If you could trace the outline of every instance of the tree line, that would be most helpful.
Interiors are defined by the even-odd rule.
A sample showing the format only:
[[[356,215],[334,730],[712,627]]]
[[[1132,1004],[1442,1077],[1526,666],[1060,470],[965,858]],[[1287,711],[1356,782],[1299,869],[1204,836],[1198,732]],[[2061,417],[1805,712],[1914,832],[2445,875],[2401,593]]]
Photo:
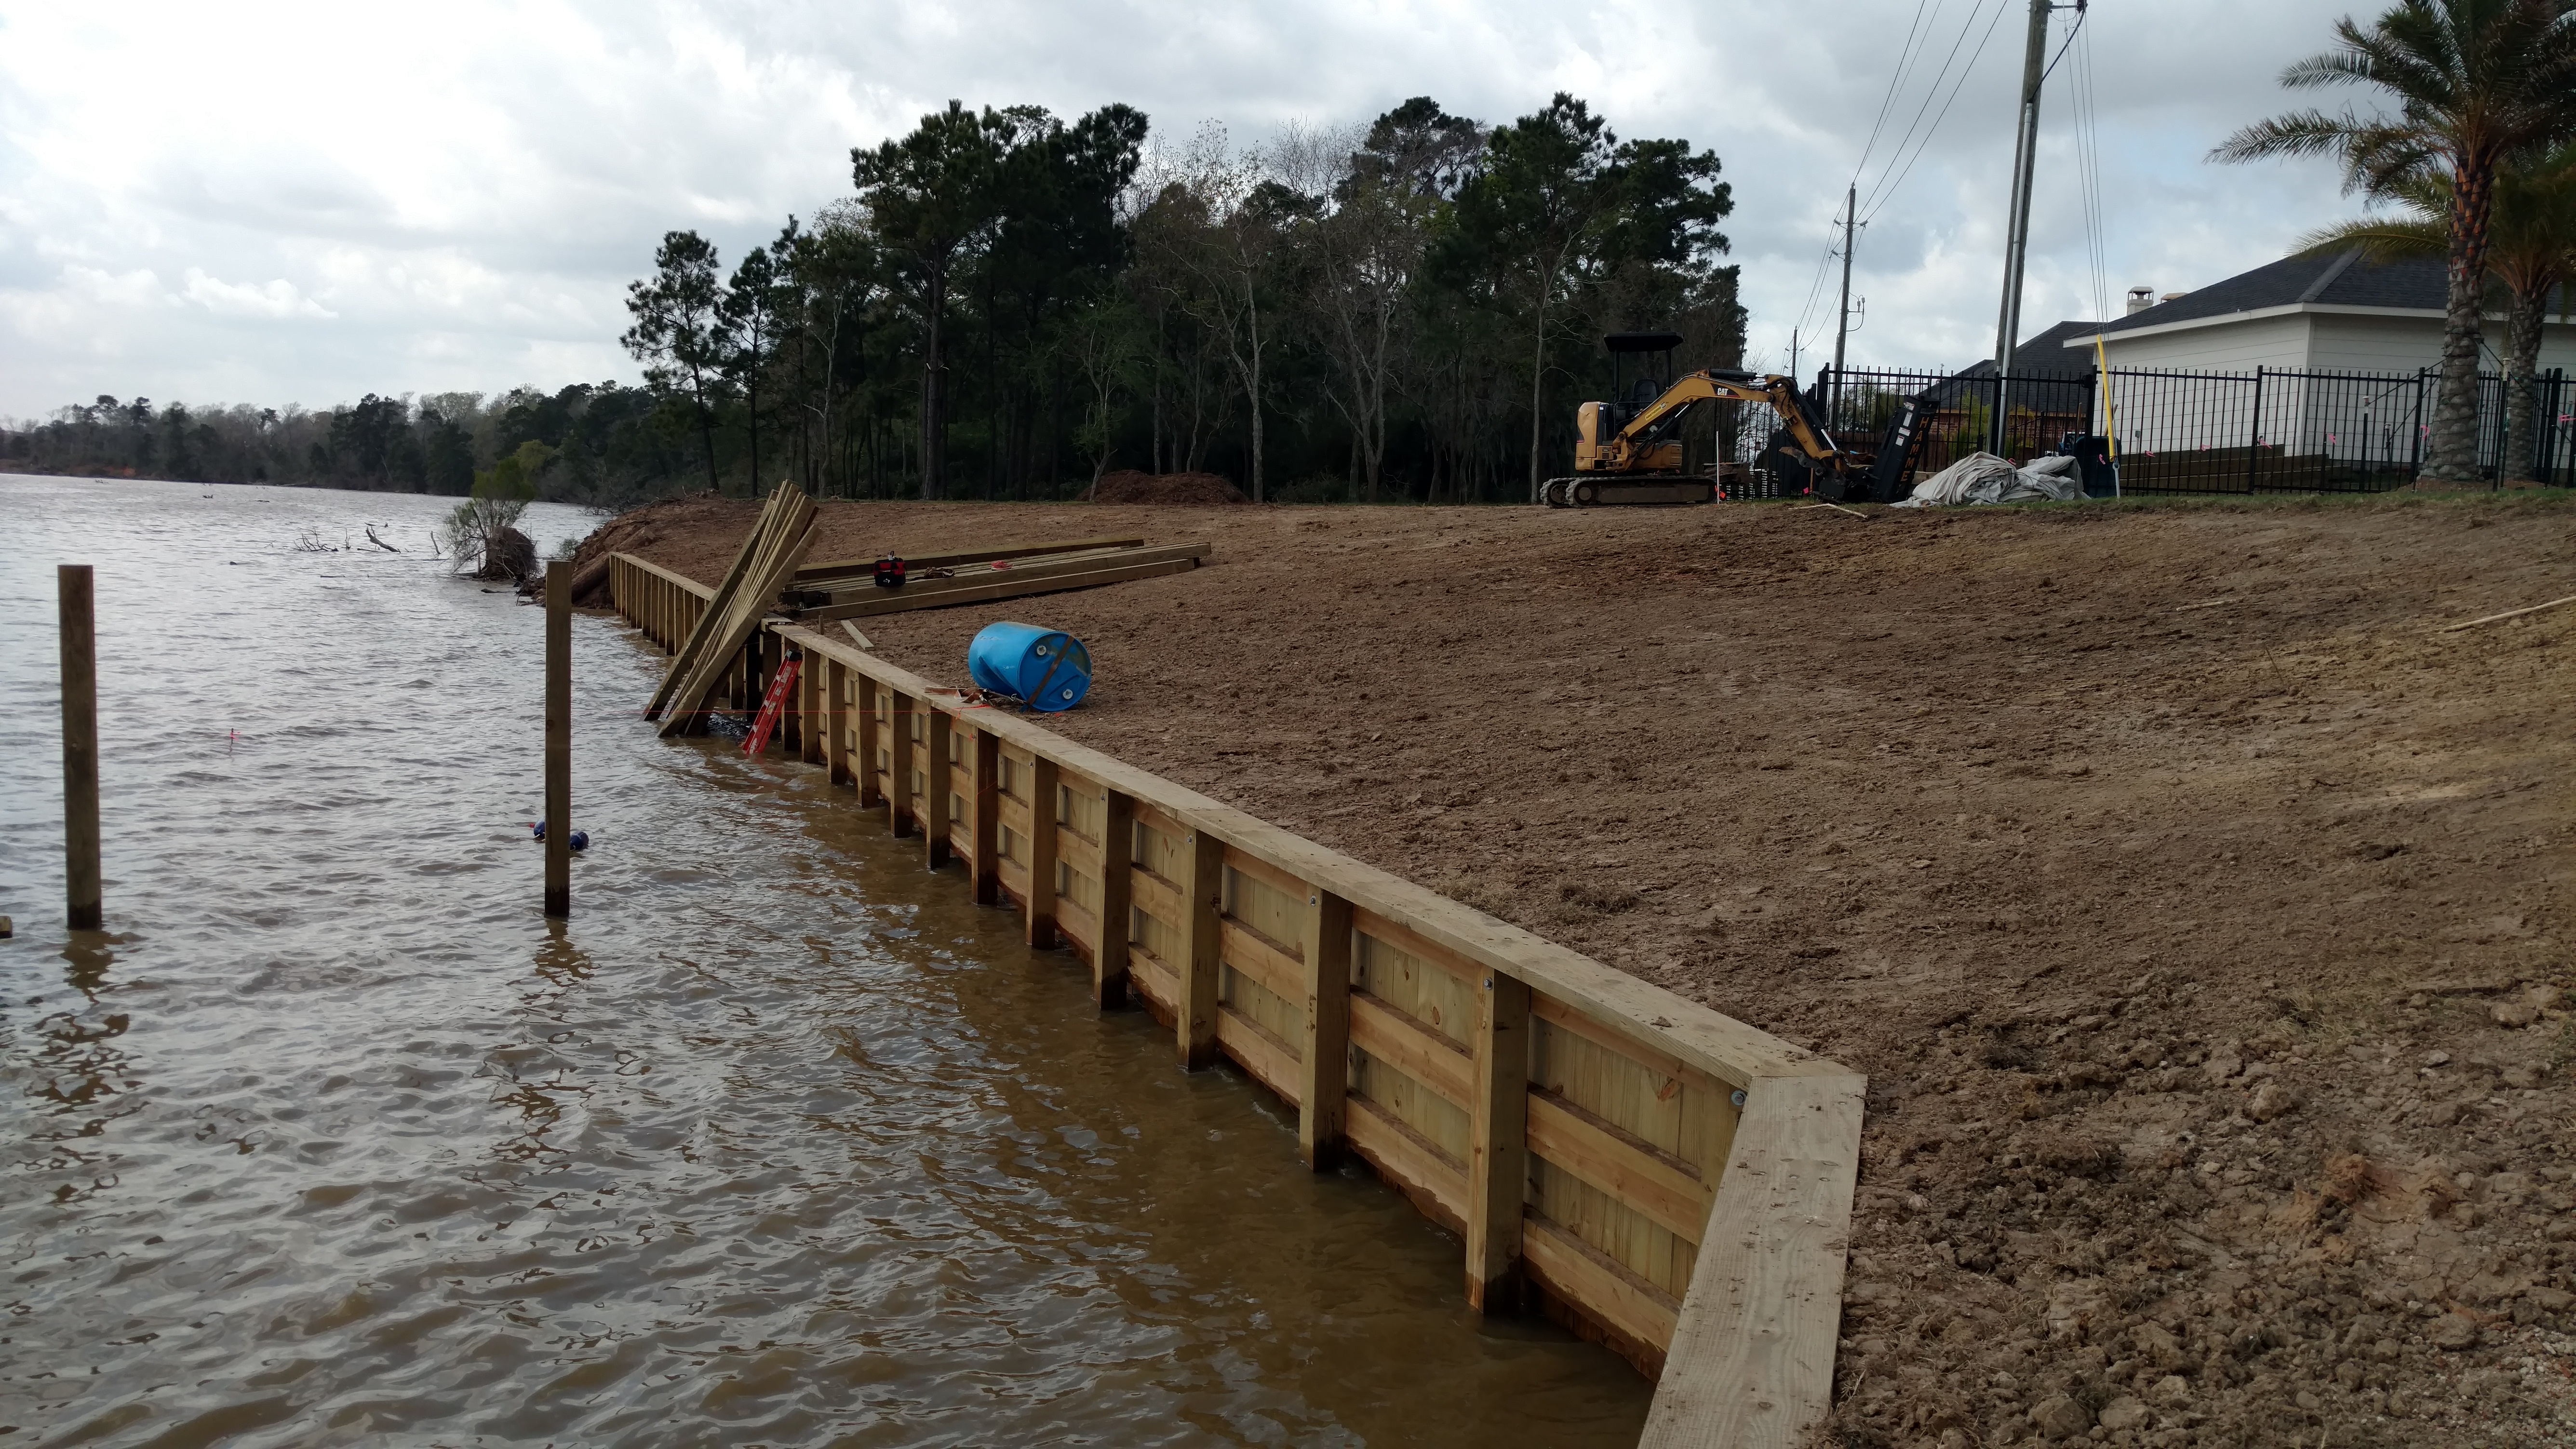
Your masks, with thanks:
[[[608,506],[693,486],[685,420],[650,390],[613,382],[568,385],[551,394],[526,386],[492,398],[469,391],[389,398],[367,393],[359,402],[319,411],[241,406],[202,408],[101,395],[93,403],[67,406],[41,421],[0,427],[0,470],[90,476],[150,477],[202,482],[253,483],[466,495],[476,481],[535,442],[545,463],[537,485],[546,498]]]
[[[670,232],[629,294],[626,346],[647,368],[648,387],[688,410],[703,481],[718,489],[789,475],[824,496],[1065,497],[1114,468],[1228,474],[1256,499],[1515,500],[1570,463],[1574,403],[1607,373],[1598,333],[1632,327],[1678,330],[1691,365],[1735,365],[1745,325],[1720,223],[1733,206],[1716,157],[1677,139],[1620,140],[1581,100],[1561,93],[1538,112],[1492,127],[1417,97],[1349,130],[1291,127],[1266,145],[1239,151],[1213,126],[1176,148],[1154,144],[1144,114],[1118,104],[1066,121],[1032,105],[974,111],[954,101],[903,136],[850,153],[854,192],[725,267],[715,245],[693,231]]]
[[[529,442],[545,444],[534,484],[544,498],[612,504],[700,487],[747,494],[789,476],[819,496],[1031,499],[1075,496],[1109,469],[1223,473],[1259,500],[1511,501],[1570,466],[1575,404],[1607,380],[1602,331],[1651,328],[1683,334],[1682,366],[1737,365],[1746,322],[1720,224],[1733,207],[1717,156],[1677,139],[1621,139],[1581,100],[1561,93],[1530,115],[1492,126],[1416,97],[1357,127],[1290,127],[1262,145],[1240,149],[1215,125],[1167,145],[1136,108],[1114,103],[1068,121],[1032,105],[972,110],[954,101],[902,136],[850,152],[852,190],[731,261],[696,231],[669,232],[630,291],[624,346],[645,365],[645,384],[366,398],[328,410],[162,406],[103,397],[0,432],[0,469],[462,493]]]

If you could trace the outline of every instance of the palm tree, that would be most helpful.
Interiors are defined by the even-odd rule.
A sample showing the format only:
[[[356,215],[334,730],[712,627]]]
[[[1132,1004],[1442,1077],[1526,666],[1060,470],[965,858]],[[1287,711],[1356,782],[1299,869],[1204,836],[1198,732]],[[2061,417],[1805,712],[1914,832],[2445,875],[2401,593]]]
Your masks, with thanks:
[[[2333,156],[2345,165],[2347,190],[2388,195],[2425,170],[2446,173],[2447,298],[2441,375],[2425,473],[2431,479],[2462,483],[2476,474],[2476,392],[2483,290],[2498,169],[2576,137],[2576,0],[2402,0],[2365,29],[2349,16],[2336,22],[2337,47],[2288,66],[2280,80],[2290,89],[2366,83],[2396,103],[2392,113],[2331,115],[2312,109],[2279,116],[2242,129],[2213,151],[2213,159],[2234,162],[2288,156]]]
[[[2507,424],[2500,470],[2506,483],[2535,481],[2538,434],[2537,360],[2552,294],[2560,294],[2562,311],[2569,305],[2561,289],[2576,278],[2576,143],[2570,141],[2533,163],[2506,165],[2495,178],[2486,268],[2508,295],[2505,345],[2501,350]],[[2402,208],[2395,214],[2351,220],[2310,233],[2293,246],[2294,254],[2331,253],[2357,247],[2373,262],[2447,255],[2450,178],[2430,169],[2404,178],[2387,192]]]

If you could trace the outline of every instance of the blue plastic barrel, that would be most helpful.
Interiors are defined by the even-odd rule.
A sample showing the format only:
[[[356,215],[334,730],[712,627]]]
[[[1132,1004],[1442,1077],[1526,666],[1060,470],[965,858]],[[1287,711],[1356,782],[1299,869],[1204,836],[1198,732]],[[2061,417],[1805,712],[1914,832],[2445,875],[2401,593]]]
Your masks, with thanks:
[[[977,686],[984,691],[1020,700],[1036,711],[1055,712],[1071,708],[1087,694],[1093,672],[1087,648],[1067,633],[1019,623],[1001,622],[986,626],[972,640],[968,653],[969,674]]]

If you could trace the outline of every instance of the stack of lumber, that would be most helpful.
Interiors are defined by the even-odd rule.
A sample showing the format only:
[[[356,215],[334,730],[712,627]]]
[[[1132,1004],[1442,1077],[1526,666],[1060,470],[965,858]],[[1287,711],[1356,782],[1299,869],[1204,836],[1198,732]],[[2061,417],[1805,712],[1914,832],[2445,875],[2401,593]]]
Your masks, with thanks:
[[[670,669],[645,711],[647,719],[661,718],[660,734],[666,738],[702,729],[704,705],[734,667],[744,646],[801,566],[814,534],[816,505],[792,484],[782,483],[770,498],[723,581],[708,602],[689,637],[672,658]]]
[[[873,583],[873,560],[843,560],[797,570],[791,600],[799,622],[813,623],[1067,591],[1174,573],[1194,568],[1211,550],[1206,542],[1147,548],[1141,538],[1101,538],[1002,547],[907,558],[908,580],[901,588],[880,588]]]

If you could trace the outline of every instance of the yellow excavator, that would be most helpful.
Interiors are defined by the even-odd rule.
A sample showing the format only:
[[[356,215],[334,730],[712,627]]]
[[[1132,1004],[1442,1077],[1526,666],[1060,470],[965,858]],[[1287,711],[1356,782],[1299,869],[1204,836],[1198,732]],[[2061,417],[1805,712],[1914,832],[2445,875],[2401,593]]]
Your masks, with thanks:
[[[1769,473],[1780,495],[1811,494],[1832,501],[1898,501],[1911,489],[1907,477],[1926,397],[1902,398],[1874,450],[1859,450],[1838,442],[1790,377],[1709,368],[1672,379],[1670,356],[1683,339],[1674,333],[1612,333],[1603,339],[1614,360],[1613,397],[1580,405],[1574,475],[1547,480],[1540,498],[1551,507],[1706,503],[1717,496],[1716,469],[1686,473],[1680,429],[1685,417],[1702,404],[1738,401],[1767,405],[1781,421],[1753,466]]]

